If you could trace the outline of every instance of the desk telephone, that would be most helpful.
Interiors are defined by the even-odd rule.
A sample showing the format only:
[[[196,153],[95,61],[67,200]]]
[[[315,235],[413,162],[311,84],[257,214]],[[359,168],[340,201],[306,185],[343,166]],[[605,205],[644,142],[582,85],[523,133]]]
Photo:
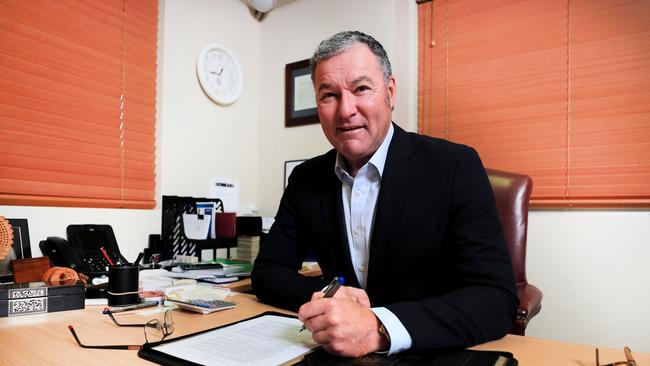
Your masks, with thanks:
[[[69,267],[77,271],[85,274],[92,278],[97,276],[108,275],[108,268],[110,264],[108,260],[101,251],[102,246],[107,255],[116,267],[129,264],[119,251],[111,225],[69,225],[67,228],[67,236],[69,241],[59,237],[49,237],[45,240],[40,242],[39,246],[43,254],[49,257],[53,265]]]

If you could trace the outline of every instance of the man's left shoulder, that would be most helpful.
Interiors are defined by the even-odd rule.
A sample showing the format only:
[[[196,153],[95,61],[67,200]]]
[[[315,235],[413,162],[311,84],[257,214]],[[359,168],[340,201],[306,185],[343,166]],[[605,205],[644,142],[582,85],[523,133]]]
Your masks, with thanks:
[[[419,134],[414,132],[410,132],[402,131],[403,133],[402,137],[404,141],[404,145],[410,147],[416,153],[423,153],[427,155],[444,156],[448,157],[461,155],[469,150],[473,152],[475,150],[467,145],[454,142],[441,138]]]

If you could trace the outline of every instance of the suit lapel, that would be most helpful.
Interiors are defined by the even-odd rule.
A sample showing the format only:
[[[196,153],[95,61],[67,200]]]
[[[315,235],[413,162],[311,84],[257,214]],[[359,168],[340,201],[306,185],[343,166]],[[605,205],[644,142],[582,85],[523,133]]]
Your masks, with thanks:
[[[381,183],[380,192],[378,198],[370,246],[369,271],[367,279],[366,289],[369,294],[375,290],[379,290],[379,284],[375,284],[375,278],[383,266],[382,262],[389,259],[386,253],[398,214],[403,209],[411,182],[416,173],[411,158],[415,151],[409,143],[408,134],[394,123],[395,131],[388,152]]]

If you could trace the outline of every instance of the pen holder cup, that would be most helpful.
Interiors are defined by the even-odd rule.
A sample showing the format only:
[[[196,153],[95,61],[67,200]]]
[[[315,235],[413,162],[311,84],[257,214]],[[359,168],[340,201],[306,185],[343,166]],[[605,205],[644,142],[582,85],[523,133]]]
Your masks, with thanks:
[[[139,303],[139,266],[114,266],[109,267],[108,296],[108,306],[125,306]]]

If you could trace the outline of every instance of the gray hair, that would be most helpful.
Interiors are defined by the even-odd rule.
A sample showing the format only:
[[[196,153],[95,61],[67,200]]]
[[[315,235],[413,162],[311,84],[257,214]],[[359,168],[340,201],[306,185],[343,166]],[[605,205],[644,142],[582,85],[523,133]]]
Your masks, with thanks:
[[[373,37],[358,31],[342,31],[328,38],[320,43],[310,60],[310,66],[312,82],[314,82],[315,74],[315,70],[318,64],[322,61],[330,58],[339,54],[358,43],[365,44],[376,57],[381,67],[386,85],[387,86],[392,75],[391,65],[386,52],[382,45]]]

